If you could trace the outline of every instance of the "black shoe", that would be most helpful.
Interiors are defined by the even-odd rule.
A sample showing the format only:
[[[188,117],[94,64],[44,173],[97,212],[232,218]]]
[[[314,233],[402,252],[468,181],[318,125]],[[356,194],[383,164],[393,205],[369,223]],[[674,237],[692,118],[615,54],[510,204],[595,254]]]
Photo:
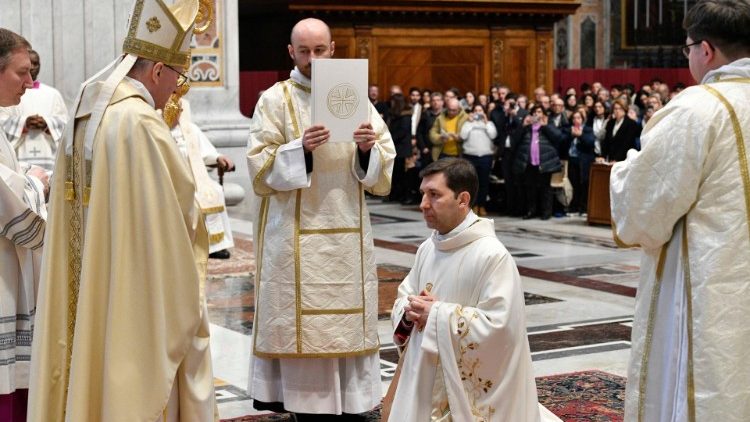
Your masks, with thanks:
[[[524,220],[526,220],[534,218],[535,215],[532,213],[527,213],[521,218]]]
[[[540,217],[541,220],[549,220],[551,216],[552,215],[545,214]]]
[[[209,258],[218,259],[229,259],[230,257],[230,253],[227,249],[223,249],[209,254]]]

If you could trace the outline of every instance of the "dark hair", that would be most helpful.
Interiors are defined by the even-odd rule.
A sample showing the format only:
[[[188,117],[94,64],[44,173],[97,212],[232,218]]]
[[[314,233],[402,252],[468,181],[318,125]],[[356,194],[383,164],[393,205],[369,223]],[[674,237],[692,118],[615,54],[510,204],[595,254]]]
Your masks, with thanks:
[[[461,97],[459,89],[455,87],[452,87],[447,90],[455,94],[456,97],[459,98]]]
[[[392,118],[396,118],[411,111],[411,106],[405,99],[404,94],[398,93],[391,96],[390,102],[389,113]]]
[[[29,49],[32,47],[25,38],[11,31],[4,28],[0,28],[0,71],[4,71],[8,64],[9,64],[11,55],[18,50],[24,48]]]
[[[410,87],[409,90],[409,94],[410,94],[415,91],[417,91],[421,96],[422,91],[417,87]]]
[[[545,111],[543,106],[539,104],[535,104],[530,110],[528,114],[533,115],[537,109],[541,109],[544,113]]]
[[[419,172],[419,177],[422,178],[438,173],[442,173],[446,179],[446,183],[449,189],[454,192],[454,197],[458,197],[461,192],[469,192],[471,202],[475,199],[478,188],[478,177],[474,166],[467,160],[460,158],[443,158],[433,162]]]
[[[580,91],[583,92],[587,91],[591,89],[591,85],[585,82],[580,85]]]
[[[738,59],[750,53],[750,0],[700,0],[688,12],[683,22],[683,28],[694,42],[707,41],[722,52],[730,61]]]
[[[478,102],[477,102],[473,104],[472,103],[470,112],[474,112],[474,110],[476,107],[480,107],[485,114],[487,113],[487,109],[485,106]]]

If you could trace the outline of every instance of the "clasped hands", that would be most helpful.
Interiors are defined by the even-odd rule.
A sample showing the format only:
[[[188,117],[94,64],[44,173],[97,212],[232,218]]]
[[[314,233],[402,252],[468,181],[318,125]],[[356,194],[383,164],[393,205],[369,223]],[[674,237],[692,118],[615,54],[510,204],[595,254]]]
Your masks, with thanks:
[[[305,130],[302,140],[303,146],[305,152],[311,152],[322,145],[328,142],[330,138],[330,131],[321,125],[314,125]],[[373,147],[377,139],[375,132],[370,123],[362,123],[353,133],[353,138],[362,152],[367,152]]]
[[[24,131],[27,131],[32,129],[43,130],[47,130],[47,124],[43,117],[36,115],[31,115],[33,116],[28,116],[25,122]]]
[[[422,331],[426,325],[431,308],[431,307],[437,298],[425,290],[423,290],[418,296],[412,295],[407,297],[408,304],[404,308],[406,320],[415,323],[419,331]]]

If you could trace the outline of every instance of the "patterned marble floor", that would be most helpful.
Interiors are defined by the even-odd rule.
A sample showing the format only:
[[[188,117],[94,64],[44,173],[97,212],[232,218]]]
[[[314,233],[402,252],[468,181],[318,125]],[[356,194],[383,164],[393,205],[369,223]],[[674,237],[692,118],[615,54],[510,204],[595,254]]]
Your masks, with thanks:
[[[545,221],[494,217],[497,235],[515,258],[522,277],[526,303],[528,333],[536,377],[588,370],[597,370],[625,377],[630,347],[630,333],[639,266],[639,251],[617,249],[612,239],[610,227],[587,226],[584,217],[570,216]],[[230,262],[212,260],[207,291],[212,333],[212,348],[217,394],[221,418],[229,418],[256,413],[246,395],[253,313],[253,273],[251,204],[244,203],[229,210],[237,244]],[[390,335],[388,315],[398,284],[413,263],[416,248],[431,232],[424,224],[418,209],[368,200],[372,218],[380,283],[380,306],[381,374],[385,391],[393,375],[397,357]]]

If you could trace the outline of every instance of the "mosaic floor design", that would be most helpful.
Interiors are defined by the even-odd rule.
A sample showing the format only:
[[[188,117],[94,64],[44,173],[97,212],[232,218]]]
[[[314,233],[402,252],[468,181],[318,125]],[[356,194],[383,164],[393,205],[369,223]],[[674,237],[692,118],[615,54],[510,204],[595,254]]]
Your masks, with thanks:
[[[519,238],[547,241],[582,246],[597,246],[612,249],[617,249],[617,246],[613,240],[604,237],[590,236],[580,233],[574,233],[554,230],[550,230],[531,228],[514,224],[505,223],[501,224],[496,224],[496,232],[501,240],[506,236],[521,237]]]

